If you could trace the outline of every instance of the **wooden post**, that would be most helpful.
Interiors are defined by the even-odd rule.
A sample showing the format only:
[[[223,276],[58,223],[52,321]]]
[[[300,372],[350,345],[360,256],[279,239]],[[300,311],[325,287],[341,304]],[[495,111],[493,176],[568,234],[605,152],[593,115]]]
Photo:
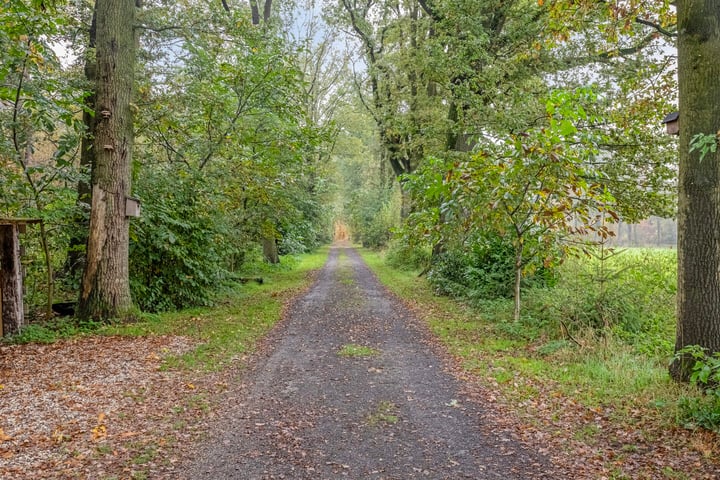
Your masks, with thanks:
[[[22,326],[24,320],[23,303],[22,273],[21,269],[19,239],[19,229],[17,223],[8,225],[0,225],[0,311],[2,319],[2,336],[18,333]]]

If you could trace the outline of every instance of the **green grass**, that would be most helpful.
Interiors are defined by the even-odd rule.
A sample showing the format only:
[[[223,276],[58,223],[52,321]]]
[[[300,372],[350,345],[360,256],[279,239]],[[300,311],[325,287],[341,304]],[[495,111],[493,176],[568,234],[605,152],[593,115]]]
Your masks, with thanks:
[[[399,417],[397,415],[397,406],[391,402],[387,401],[380,401],[376,406],[372,413],[368,416],[367,421],[368,425],[373,426],[394,425],[399,421]]]
[[[370,347],[361,345],[353,344],[347,344],[342,346],[338,352],[338,355],[345,357],[370,357],[379,355],[381,353],[379,351]]]
[[[311,271],[320,268],[327,258],[328,246],[314,253],[283,259],[283,264],[276,268],[266,267],[262,273],[265,282],[260,286],[254,283],[238,284],[213,306],[159,314],[141,314],[138,322],[108,325],[90,324],[79,325],[68,317],[43,325],[31,325],[10,340],[19,343],[37,342],[51,343],[60,339],[89,334],[136,336],[159,335],[178,335],[187,336],[197,340],[200,344],[191,351],[176,357],[170,357],[165,360],[164,368],[183,368],[213,371],[221,369],[230,362],[252,351],[257,341],[265,335],[281,317],[283,305],[291,296],[309,284]]]
[[[262,285],[251,283],[240,285],[215,307],[206,307],[146,316],[138,323],[108,326],[98,330],[101,334],[140,336],[160,334],[168,334],[188,336],[202,342],[195,349],[182,355],[166,359],[165,366],[171,368],[183,368],[213,371],[221,369],[231,361],[251,352],[256,344],[280,319],[284,303],[294,294],[309,284],[309,272],[320,268],[327,258],[328,248],[324,247],[315,253],[298,256],[296,263],[291,269],[284,267],[264,272]]]

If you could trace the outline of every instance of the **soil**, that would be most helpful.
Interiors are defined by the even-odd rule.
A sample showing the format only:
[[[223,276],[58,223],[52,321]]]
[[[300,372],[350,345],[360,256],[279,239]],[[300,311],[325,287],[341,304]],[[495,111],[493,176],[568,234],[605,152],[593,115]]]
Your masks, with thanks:
[[[273,332],[261,357],[241,376],[239,387],[231,387],[203,450],[181,469],[187,479],[414,479],[525,479],[560,478],[547,458],[525,445],[494,419],[499,414],[483,404],[482,397],[465,395],[462,382],[453,375],[451,361],[443,355],[422,323],[405,306],[386,291],[352,248],[336,245],[313,287],[289,307],[284,322]]]

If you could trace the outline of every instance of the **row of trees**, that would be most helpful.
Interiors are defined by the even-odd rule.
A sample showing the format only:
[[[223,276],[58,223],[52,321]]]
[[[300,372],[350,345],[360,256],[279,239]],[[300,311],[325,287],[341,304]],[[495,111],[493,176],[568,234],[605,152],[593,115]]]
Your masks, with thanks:
[[[312,22],[298,23],[306,28],[294,37],[284,34],[283,23],[296,6],[286,4],[287,12],[275,11],[272,3],[186,2],[99,0],[95,2],[10,0],[0,12],[0,130],[0,216],[42,218],[38,246],[30,243],[26,261],[31,277],[35,270],[46,272],[43,291],[48,313],[54,297],[80,295],[79,316],[86,319],[126,318],[137,305],[149,311],[207,303],[220,283],[231,278],[261,246],[267,261],[276,262],[280,252],[301,252],[329,239],[331,218],[322,205],[329,192],[327,166],[336,131],[330,120],[334,103],[326,88],[333,83],[327,65],[344,68],[341,59],[331,57],[326,41],[314,34]],[[126,216],[126,198],[135,196],[142,201],[142,217],[132,220]]]
[[[384,243],[395,208],[401,212],[406,245],[431,251],[433,266],[484,243],[512,251],[517,318],[523,279],[558,262],[569,248],[612,235],[607,223],[673,215],[679,198],[680,278],[678,348],[691,343],[719,351],[716,273],[720,267],[720,251],[714,243],[717,171],[715,76],[711,60],[718,50],[716,2],[677,1],[677,16],[669,2],[554,0],[341,0],[325,3],[325,25],[312,20],[316,5],[288,5],[281,16],[270,0],[238,4],[224,0],[208,4],[99,0],[93,5],[72,1],[9,0],[0,13],[1,209],[4,215],[42,217],[38,246],[45,265],[48,304],[59,279],[70,285],[82,270],[80,313],[83,318],[125,317],[132,309],[131,288],[141,308],[155,309],[207,302],[214,286],[245,261],[252,244],[262,245],[266,259],[276,262],[278,242],[287,250],[302,250],[321,240],[331,221],[324,207],[331,153],[337,141],[343,148],[335,163],[341,167],[347,192],[344,209],[352,227],[368,245]],[[660,121],[679,99],[681,124],[678,167],[675,140],[660,133]],[[359,53],[350,66],[337,51],[337,32],[346,31]],[[132,194],[143,199],[144,215],[131,223],[125,215],[125,201]],[[346,84],[352,84],[365,114],[341,101]],[[399,187],[399,197],[392,194],[393,179]],[[54,52],[69,51],[65,62]],[[348,65],[355,74],[344,82]],[[331,120],[343,119],[340,130]]]
[[[650,216],[673,217],[678,207],[680,267],[677,350],[697,343],[712,353],[720,350],[717,272],[720,265],[714,238],[716,198],[718,106],[711,83],[717,78],[711,58],[718,55],[717,2],[678,1],[676,9],[668,2],[602,2],[555,0],[493,2],[485,0],[340,0],[334,11],[339,22],[358,42],[366,66],[355,81],[362,101],[375,123],[382,159],[394,172],[403,195],[402,221],[405,245],[432,251],[431,272],[481,244],[508,246],[514,258],[515,317],[519,318],[521,286],[525,278],[562,260],[565,252],[613,236],[609,223],[633,223]],[[674,138],[663,134],[661,120],[677,107],[679,98],[681,124],[679,150]],[[679,362],[673,370],[678,379],[686,376],[689,367]]]
[[[674,212],[676,164],[672,140],[661,135],[661,118],[674,107],[674,59],[671,50],[673,16],[667,5],[654,11],[643,10],[639,4],[616,5],[576,2],[494,2],[479,0],[449,1],[341,1],[336,11],[340,21],[362,47],[367,70],[357,82],[362,100],[376,124],[382,157],[399,180],[403,196],[403,214],[407,244],[431,249],[435,260],[464,249],[484,230],[508,239],[515,252],[516,319],[520,312],[520,284],[525,273],[559,260],[561,253],[591,231],[603,237],[612,234],[606,223],[621,220],[631,223],[650,215],[671,216]]]

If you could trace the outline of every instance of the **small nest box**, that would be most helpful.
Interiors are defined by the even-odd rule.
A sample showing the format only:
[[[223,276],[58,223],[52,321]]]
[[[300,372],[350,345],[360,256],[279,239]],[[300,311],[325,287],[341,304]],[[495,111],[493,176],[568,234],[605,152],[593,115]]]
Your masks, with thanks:
[[[140,217],[141,213],[141,203],[139,199],[132,197],[126,197],[126,201],[125,210],[126,217]]]
[[[679,112],[676,111],[666,115],[662,122],[666,127],[666,133],[669,135],[679,135]]]

